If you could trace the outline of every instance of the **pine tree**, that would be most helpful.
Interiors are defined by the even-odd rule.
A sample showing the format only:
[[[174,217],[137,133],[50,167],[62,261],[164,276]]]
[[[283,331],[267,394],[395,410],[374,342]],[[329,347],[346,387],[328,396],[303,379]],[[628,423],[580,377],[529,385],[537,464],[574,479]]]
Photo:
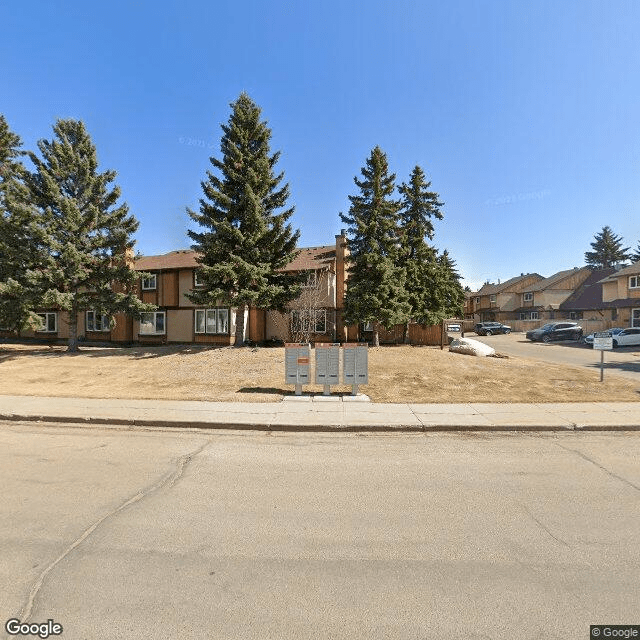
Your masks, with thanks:
[[[363,179],[353,178],[360,191],[360,195],[348,196],[351,203],[348,215],[340,214],[342,221],[348,225],[347,244],[349,251],[349,279],[345,299],[344,316],[347,324],[374,322],[374,347],[379,345],[378,323],[388,329],[393,325],[406,322],[410,316],[411,308],[405,288],[405,271],[399,264],[400,242],[398,223],[399,202],[391,198],[395,188],[395,174],[389,175],[387,157],[377,145],[372,151],[361,171]]]
[[[140,277],[129,265],[125,257],[134,245],[133,235],[139,224],[129,212],[127,203],[117,204],[121,194],[119,187],[111,185],[116,176],[115,170],[99,172],[96,150],[82,121],[60,119],[53,127],[53,140],[39,140],[38,145],[42,158],[33,153],[29,154],[36,171],[28,174],[26,181],[30,191],[30,197],[41,213],[46,255],[39,269],[38,289],[43,291],[41,305],[68,311],[69,333],[68,352],[78,351],[77,330],[78,313],[90,309],[107,316],[122,311],[134,315],[154,309],[153,305],[143,304],[133,291]]]
[[[35,271],[41,260],[40,229],[40,218],[36,209],[30,202],[28,190],[25,184],[26,171],[20,159],[25,153],[21,148],[21,141],[18,135],[10,130],[4,116],[0,115],[0,326],[9,329],[19,331],[30,324],[36,326],[40,319],[32,310],[37,298],[34,284]]]
[[[400,257],[406,273],[406,289],[413,317],[426,324],[437,324],[445,317],[449,317],[439,303],[435,290],[438,281],[440,268],[436,250],[427,244],[426,238],[433,239],[434,233],[432,217],[442,220],[443,216],[441,209],[443,205],[437,193],[429,190],[431,183],[426,181],[424,171],[417,165],[411,173],[409,184],[402,183],[398,190],[402,196],[400,214],[402,249]],[[404,341],[408,342],[408,321],[404,328]]]
[[[631,254],[630,259],[633,263],[638,262],[640,261],[640,242],[639,240],[636,250]]]
[[[443,319],[456,317],[462,317],[464,313],[464,300],[465,302],[464,290],[460,282],[461,276],[458,271],[456,263],[450,256],[446,248],[438,258],[440,270],[439,286],[437,288],[437,293],[438,303],[442,311]]]
[[[281,152],[270,153],[271,132],[265,121],[261,121],[261,109],[243,92],[231,106],[232,112],[226,125],[222,125],[221,160],[214,157],[210,159],[218,175],[207,171],[207,180],[201,183],[204,194],[198,212],[187,209],[190,216],[204,231],[188,231],[194,250],[200,253],[199,271],[204,287],[188,295],[197,305],[215,305],[221,302],[237,308],[235,344],[240,347],[244,341],[244,312],[246,305],[284,311],[288,302],[300,295],[302,276],[280,271],[295,257],[299,231],[294,232],[287,222],[293,213],[294,207],[286,208],[289,195],[289,184],[280,185],[284,174],[274,171]]]
[[[591,243],[592,251],[585,252],[585,260],[587,265],[599,269],[609,268],[630,259],[629,248],[622,248],[622,238],[616,235],[609,226],[604,226],[602,231],[594,236],[595,241]]]

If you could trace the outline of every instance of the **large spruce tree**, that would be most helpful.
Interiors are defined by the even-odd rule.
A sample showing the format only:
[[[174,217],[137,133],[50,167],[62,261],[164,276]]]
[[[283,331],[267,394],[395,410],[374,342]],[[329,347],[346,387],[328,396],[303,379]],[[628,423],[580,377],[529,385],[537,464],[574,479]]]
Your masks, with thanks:
[[[99,172],[96,150],[83,123],[72,119],[60,119],[53,127],[54,137],[50,140],[39,140],[38,145],[41,155],[29,154],[36,169],[25,178],[31,201],[37,207],[42,217],[43,241],[46,253],[38,269],[37,291],[42,291],[40,305],[67,311],[69,326],[69,351],[78,351],[77,328],[78,313],[88,310],[107,315],[124,312],[134,315],[156,308],[141,302],[135,293],[135,285],[140,276],[128,265],[125,256],[134,246],[133,234],[139,225],[125,203],[118,204],[121,193],[119,187],[111,185],[117,174],[111,170]]]
[[[430,190],[431,183],[426,180],[425,174],[421,167],[416,166],[411,173],[409,183],[402,183],[399,188],[401,198],[400,220],[402,248],[400,259],[406,273],[406,282],[405,286],[412,311],[412,317],[424,324],[436,324],[446,317],[451,317],[441,297],[440,283],[447,279],[447,274],[441,273],[442,265],[438,260],[437,251],[427,243],[426,239],[432,240],[434,236],[434,229],[432,218],[443,220],[442,205],[438,193]],[[408,340],[408,321],[404,329],[404,342]]]
[[[630,259],[629,248],[622,248],[622,236],[617,236],[609,226],[605,226],[601,231],[594,236],[595,241],[591,243],[592,251],[585,252],[585,260],[587,265],[599,269],[609,268],[619,263],[625,262]]]
[[[288,221],[295,209],[287,206],[289,184],[280,185],[284,174],[274,172],[280,153],[271,153],[270,146],[271,131],[261,117],[261,109],[243,92],[231,106],[232,112],[227,123],[222,125],[221,160],[212,156],[210,160],[216,172],[207,172],[207,179],[201,183],[204,194],[198,212],[187,209],[190,216],[202,230],[188,232],[193,242],[192,248],[199,253],[199,277],[205,286],[188,295],[198,305],[226,304],[237,308],[235,344],[240,347],[244,341],[244,313],[246,305],[285,311],[287,303],[300,295],[301,276],[280,271],[296,256],[299,231],[294,232]]]
[[[640,261],[640,241],[639,241],[635,250],[630,256],[630,260],[635,263]]]
[[[395,190],[395,174],[389,174],[387,157],[377,145],[372,151],[361,171],[362,179],[354,178],[354,182],[360,191],[358,195],[348,196],[351,204],[348,214],[340,214],[342,221],[348,225],[347,244],[349,251],[349,278],[345,298],[344,318],[347,324],[374,322],[374,347],[379,345],[378,323],[388,329],[394,325],[406,322],[410,316],[411,308],[405,288],[405,273],[399,262],[401,247],[398,220],[399,202],[392,197]]]
[[[21,148],[21,141],[18,135],[11,131],[4,116],[0,115],[0,327],[18,331],[31,324],[35,327],[39,319],[32,311],[38,297],[35,285],[35,270],[40,264],[42,255],[41,234],[41,219],[37,210],[30,202],[29,191],[25,184],[26,170],[20,159],[25,153]]]

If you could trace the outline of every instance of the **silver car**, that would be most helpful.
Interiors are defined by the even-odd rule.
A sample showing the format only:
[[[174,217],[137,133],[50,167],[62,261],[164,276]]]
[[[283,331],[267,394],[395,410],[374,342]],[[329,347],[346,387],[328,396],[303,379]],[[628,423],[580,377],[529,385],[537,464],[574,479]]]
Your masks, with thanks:
[[[625,329],[613,337],[613,348],[618,347],[640,345],[640,328],[625,328]]]

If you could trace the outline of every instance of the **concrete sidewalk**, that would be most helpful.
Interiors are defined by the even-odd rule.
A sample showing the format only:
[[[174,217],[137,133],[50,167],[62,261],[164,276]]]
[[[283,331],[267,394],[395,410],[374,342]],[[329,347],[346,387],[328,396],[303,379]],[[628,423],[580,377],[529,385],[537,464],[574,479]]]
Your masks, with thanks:
[[[271,403],[97,399],[20,396],[0,396],[0,420],[54,422],[212,429],[249,429],[267,431],[399,431],[469,431],[640,430],[640,403],[458,404],[373,404],[364,396],[318,396],[286,397],[283,401]]]

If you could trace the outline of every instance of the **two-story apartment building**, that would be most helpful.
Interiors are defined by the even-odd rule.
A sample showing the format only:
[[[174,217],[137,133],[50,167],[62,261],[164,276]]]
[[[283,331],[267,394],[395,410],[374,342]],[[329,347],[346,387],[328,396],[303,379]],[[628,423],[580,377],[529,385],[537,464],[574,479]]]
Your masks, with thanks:
[[[142,301],[155,305],[157,310],[142,314],[139,320],[122,314],[116,314],[114,327],[109,319],[93,310],[78,314],[78,333],[80,340],[99,342],[138,343],[146,344],[187,343],[222,345],[234,345],[237,309],[222,304],[206,307],[192,303],[186,295],[199,287],[197,255],[193,250],[184,249],[154,256],[140,256],[131,259],[135,270],[148,275],[140,280],[138,294]],[[354,328],[345,328],[342,313],[346,274],[345,259],[347,255],[346,238],[341,234],[336,236],[335,245],[303,248],[285,270],[307,273],[307,279],[300,297],[291,303],[286,314],[271,310],[245,309],[245,339],[256,341],[268,339],[290,340],[296,338],[300,326],[312,324],[312,341],[327,341],[355,339]],[[22,337],[35,337],[54,341],[69,338],[67,313],[52,308],[40,310],[42,329],[22,332]]]
[[[502,321],[511,317],[512,312],[519,306],[522,292],[526,289],[530,288],[536,283],[543,280],[543,276],[536,273],[530,273],[520,275],[501,283],[485,283],[480,290],[469,297],[470,302],[467,306],[467,312],[472,313],[475,320],[482,322],[489,321]]]
[[[547,278],[542,278],[523,288],[520,294],[519,303],[505,319],[509,320],[551,320],[563,316],[559,314],[561,304],[574,293],[591,274],[591,270],[587,267],[577,268],[561,271]]]
[[[621,326],[640,327],[640,261],[614,272],[602,280],[602,306],[611,313],[611,319]]]

